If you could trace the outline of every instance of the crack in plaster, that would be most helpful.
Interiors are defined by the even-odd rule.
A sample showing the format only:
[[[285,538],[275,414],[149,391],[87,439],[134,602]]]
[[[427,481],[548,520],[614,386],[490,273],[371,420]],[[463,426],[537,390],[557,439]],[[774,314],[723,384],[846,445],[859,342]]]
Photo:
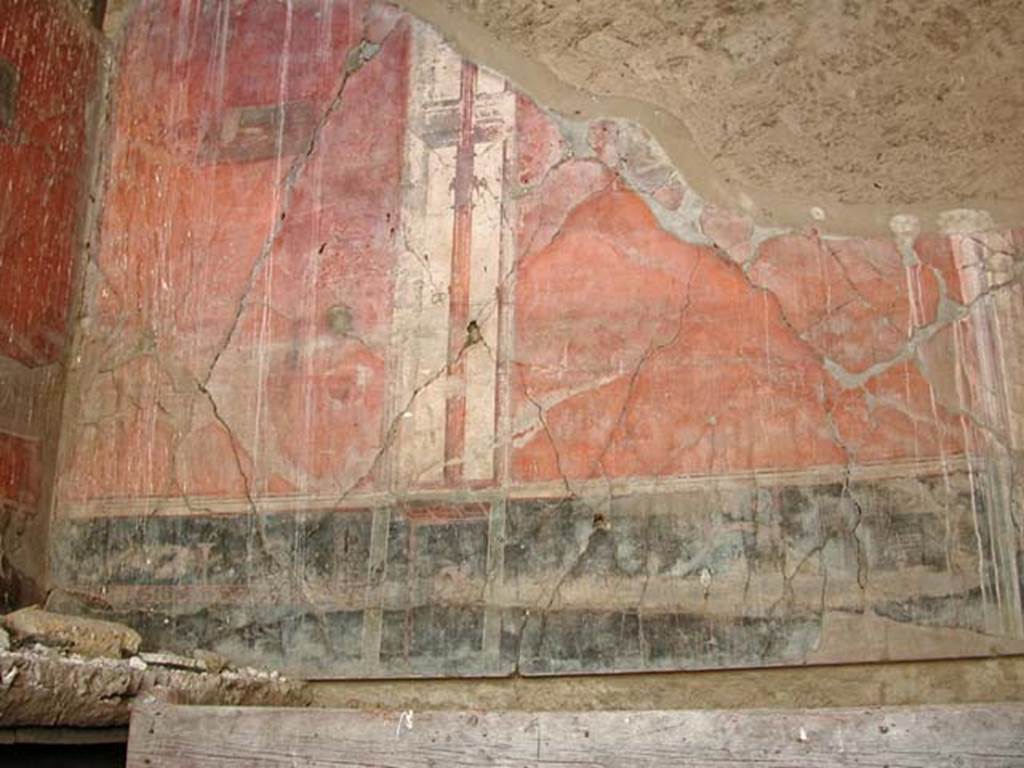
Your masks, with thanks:
[[[257,278],[273,251],[274,245],[282,232],[294,190],[309,160],[318,148],[321,134],[332,116],[341,106],[345,90],[351,78],[379,52],[390,36],[390,32],[379,45],[364,39],[351,49],[339,84],[330,103],[326,107],[312,131],[305,150],[294,159],[281,185],[282,197],[277,206],[274,223],[264,242],[249,274],[235,313],[227,332],[216,350],[206,371],[200,380],[207,386],[222,355],[229,345],[235,334],[247,304],[247,299],[256,285]],[[279,106],[282,112],[286,108],[283,103]]]

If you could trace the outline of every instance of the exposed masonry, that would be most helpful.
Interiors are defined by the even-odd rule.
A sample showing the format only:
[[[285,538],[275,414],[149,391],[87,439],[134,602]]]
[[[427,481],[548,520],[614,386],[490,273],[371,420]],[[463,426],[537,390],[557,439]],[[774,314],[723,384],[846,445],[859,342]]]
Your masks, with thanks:
[[[626,6],[607,0],[589,0],[567,7],[516,0],[402,0],[401,5],[439,28],[465,56],[502,71],[532,97],[566,115],[613,116],[633,120],[654,134],[691,183],[717,205],[745,210],[761,221],[822,227],[839,234],[884,234],[890,216],[910,210],[931,230],[943,219],[943,206],[961,205],[967,197],[992,210],[1003,225],[1017,225],[1021,202],[1014,191],[999,196],[992,191],[1015,176],[1005,158],[1020,154],[998,148],[1016,140],[1002,122],[1013,118],[1004,84],[1014,81],[1020,43],[1005,31],[1019,26],[1020,9],[1012,3],[956,9],[941,0],[876,6],[846,3],[825,9],[800,1],[787,6],[729,7],[707,0],[674,6],[652,1]],[[977,168],[991,169],[979,178]]]

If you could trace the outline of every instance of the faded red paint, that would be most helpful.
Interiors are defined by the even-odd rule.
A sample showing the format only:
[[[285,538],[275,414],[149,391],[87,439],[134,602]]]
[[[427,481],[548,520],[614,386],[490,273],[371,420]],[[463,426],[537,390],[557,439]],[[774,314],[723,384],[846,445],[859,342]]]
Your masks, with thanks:
[[[518,95],[516,105],[517,153],[518,180],[523,185],[529,187],[542,182],[547,174],[559,161],[564,151],[564,143],[556,126],[533,101],[523,95]]]
[[[728,471],[757,467],[799,467],[843,462],[842,452],[829,433],[821,395],[826,378],[813,351],[793,335],[773,298],[749,284],[739,268],[719,258],[711,248],[684,244],[662,230],[641,198],[612,184],[599,194],[586,197],[567,218],[555,238],[520,270],[516,305],[518,380],[521,410],[540,404],[546,409],[545,429],[535,429],[514,455],[515,475],[522,480],[685,474]]]
[[[0,433],[0,502],[11,502],[31,508],[38,502],[40,491],[39,441]]]
[[[408,521],[426,525],[461,520],[486,520],[490,511],[490,505],[485,503],[470,503],[461,505],[443,504],[426,504],[406,505],[401,508],[402,516]]]
[[[394,251],[397,233],[406,84],[407,22],[393,9],[360,1],[288,6],[279,3],[195,4],[148,0],[133,19],[117,88],[118,110],[99,264],[104,278],[91,300],[99,332],[87,336],[83,354],[110,371],[91,380],[82,400],[87,411],[107,396],[117,413],[80,429],[62,487],[68,499],[113,495],[224,495],[289,493],[313,487],[335,490],[371,472],[381,439]],[[129,405],[124,396],[139,379],[119,362],[140,352],[151,359],[146,398]],[[380,51],[357,67],[363,39],[380,41]],[[215,413],[203,389],[218,397],[223,413]]]
[[[755,254],[752,242],[753,226],[750,220],[727,210],[709,206],[703,211],[700,221],[702,231],[718,247],[734,261],[741,264],[745,263]]]
[[[963,295],[950,237],[942,235],[930,234],[917,238],[914,244],[914,251],[921,264],[933,270],[936,277],[944,285],[946,296],[951,300],[963,304]]]
[[[810,234],[775,238],[761,245],[758,259],[748,272],[753,283],[770,291],[779,301],[788,324],[821,356],[829,358],[851,373],[860,373],[894,358],[914,331],[931,323],[936,317],[939,294],[938,282],[932,270],[923,265],[904,266],[901,255],[892,241],[879,239],[825,240]]]
[[[450,195],[452,251],[417,254],[425,260],[449,260],[451,280],[428,296],[446,301],[448,365],[440,364],[437,445],[444,445],[445,483],[462,488],[467,431],[468,368],[463,365],[473,268],[500,254],[473,255],[480,168],[473,81],[488,75],[463,64],[461,94],[429,99],[436,108],[419,137],[406,130],[410,69],[408,19],[391,6],[344,0],[318,4],[193,4],[147,0],[130,29],[117,89],[118,111],[99,265],[103,278],[91,300],[91,322],[81,353],[89,363],[63,482],[63,499],[77,500],[116,496],[334,496],[388,489],[390,453],[408,404],[396,401],[396,357],[418,347],[392,337],[397,255],[403,248],[403,175],[413,139],[439,157],[458,136]],[[502,158],[517,189],[488,188],[501,202],[503,240],[500,320],[512,329],[491,349],[498,371],[497,422],[510,413],[512,439],[494,446],[501,482],[523,483],[610,477],[655,477],[781,470],[943,457],[965,452],[974,438],[957,414],[958,366],[978,367],[951,327],[932,333],[942,300],[963,301],[949,238],[922,236],[908,255],[888,239],[828,239],[811,232],[781,235],[758,244],[753,223],[734,212],[698,206],[693,194],[642,133],[611,120],[589,125],[590,157],[574,157],[557,123],[522,95],[515,101],[512,150]],[[688,225],[711,242],[665,230],[654,212],[683,216],[702,209]],[[510,477],[501,461],[511,450]],[[382,45],[368,54],[365,39]]]
[[[85,27],[64,4],[39,0],[8,0],[3,6],[3,32],[0,36],[0,61],[16,73],[17,85],[13,123],[0,130],[0,271],[0,353],[32,366],[58,361],[65,346],[73,269],[79,248],[78,232],[86,186],[86,125],[88,100],[93,96],[98,60],[98,47]]]
[[[706,208],[700,224],[717,248],[685,244],[662,229],[646,203],[614,176],[613,169],[641,151],[610,122],[592,125],[589,139],[602,162],[572,160],[557,166],[520,204],[520,260],[516,288],[516,350],[513,392],[517,426],[512,475],[520,481],[681,475],[759,470],[787,470],[899,459],[939,458],[964,451],[965,429],[939,390],[955,390],[952,368],[933,365],[929,380],[905,352],[907,342],[936,320],[941,295],[959,299],[959,281],[946,237],[918,241],[919,262],[907,266],[892,240],[823,239],[813,234],[776,237],[753,251],[751,223],[729,212]],[[527,168],[556,140],[538,117],[527,125]],[[657,202],[664,185],[654,168],[639,178]],[[951,350],[931,351],[935,343],[922,336],[922,359],[956,360]],[[736,265],[756,257],[746,273]]]

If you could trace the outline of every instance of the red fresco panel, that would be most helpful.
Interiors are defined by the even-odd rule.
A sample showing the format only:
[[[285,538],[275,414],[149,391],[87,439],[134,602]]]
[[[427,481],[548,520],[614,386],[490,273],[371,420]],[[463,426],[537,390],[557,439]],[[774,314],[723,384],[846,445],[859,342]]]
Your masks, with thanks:
[[[127,495],[271,493],[336,486],[368,472],[380,442],[386,348],[405,103],[406,23],[391,9],[359,2],[288,6],[276,3],[191,4],[148,1],[133,20],[119,84],[116,135],[103,223],[103,248],[97,260],[103,279],[94,296],[93,320],[102,327],[85,340],[85,355],[97,362],[81,398],[87,411],[107,402],[112,417],[84,426],[74,444],[63,492],[69,499]],[[202,391],[231,392],[216,414]],[[359,67],[360,43],[381,47]]]
[[[6,434],[0,432],[0,501],[14,502],[29,508],[34,507],[39,497],[39,489],[40,473],[37,441]]]
[[[102,331],[86,335],[82,422],[68,456],[63,497],[338,494],[383,487],[381,458],[395,428],[388,415],[394,373],[388,364],[402,204],[409,70],[408,19],[387,6],[363,3],[215,5],[149,0],[133,21],[119,85],[113,157],[91,320]],[[679,212],[693,193],[656,163],[644,142],[624,143],[617,123],[598,120],[586,132],[595,155],[574,158],[557,124],[527,98],[514,98],[514,178],[523,191],[498,226],[513,227],[515,281],[498,287],[502,302],[510,301],[509,406],[496,393],[496,413],[511,408],[511,478],[518,483],[779,470],[941,457],[964,452],[965,426],[948,406],[956,382],[939,347],[948,332],[930,333],[941,300],[960,301],[958,274],[948,237],[921,237],[911,266],[892,240],[825,239],[812,232],[775,236],[755,246],[750,222],[728,211],[706,208],[698,220],[714,245],[679,238],[656,219],[654,207]],[[453,242],[447,353],[454,362],[443,401],[444,483],[461,487],[467,377],[459,352],[465,341],[467,287],[480,214],[466,183],[476,131],[462,131],[452,185]],[[462,85],[460,120],[474,120],[473,88]],[[910,339],[931,372],[905,353]]]
[[[97,258],[68,392],[53,560],[56,588],[127,613],[154,646],[205,645],[238,661],[290,665],[315,676],[542,674],[816,663],[1015,652],[1021,648],[1018,552],[999,450],[1022,363],[1014,358],[1019,295],[991,295],[1005,233],[863,239],[764,230],[738,212],[707,207],[638,125],[552,117],[487,68],[465,62],[435,31],[389,6],[355,0],[207,3],[143,0],[130,25],[115,95],[114,141]]]
[[[825,240],[813,234],[776,237],[762,244],[756,262],[745,272],[721,250],[684,243],[662,228],[647,203],[602,163],[580,160],[558,165],[523,201],[518,235],[521,246],[516,293],[516,373],[513,382],[518,430],[513,462],[515,478],[524,481],[783,470],[874,461],[936,457],[963,451],[962,424],[936,402],[931,385],[901,351],[909,338],[935,320],[942,282],[955,300],[957,279],[935,244],[925,244],[919,264],[906,268],[894,243],[884,240]],[[520,143],[527,149],[520,177],[538,178],[537,162],[556,139],[542,121],[533,119],[521,125]],[[749,259],[742,223],[713,210],[704,217],[713,232],[724,234],[734,261]]]

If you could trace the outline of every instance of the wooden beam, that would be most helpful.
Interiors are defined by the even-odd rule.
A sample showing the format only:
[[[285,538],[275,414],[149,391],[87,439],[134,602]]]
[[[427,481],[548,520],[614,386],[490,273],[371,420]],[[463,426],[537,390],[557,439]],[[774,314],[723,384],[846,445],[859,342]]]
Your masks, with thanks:
[[[261,768],[292,766],[386,766],[393,768],[437,766],[589,766],[700,767],[861,766],[915,768],[950,766],[1024,766],[1024,705],[964,706],[806,710],[597,712],[562,713],[382,712],[312,709],[192,707],[153,703],[136,707],[131,720],[128,768],[166,768],[242,766]]]
[[[30,744],[63,745],[123,744],[128,741],[128,727],[88,728],[52,727],[27,727],[25,728],[0,728],[0,745],[23,745]]]

